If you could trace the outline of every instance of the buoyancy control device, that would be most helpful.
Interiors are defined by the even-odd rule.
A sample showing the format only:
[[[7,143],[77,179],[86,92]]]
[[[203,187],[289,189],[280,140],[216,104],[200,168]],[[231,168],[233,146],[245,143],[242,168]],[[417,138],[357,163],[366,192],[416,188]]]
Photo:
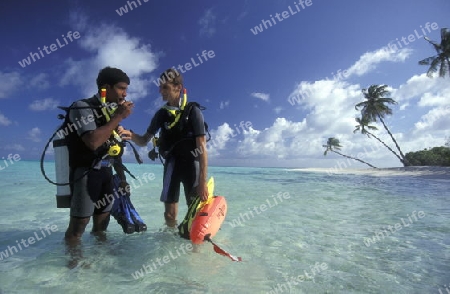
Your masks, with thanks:
[[[70,124],[69,115],[70,109],[92,109],[97,119],[103,118],[107,122],[117,107],[115,103],[106,104],[106,89],[101,89],[101,105],[93,105],[87,102],[90,99],[83,99],[90,106],[75,107],[77,106],[63,107],[58,107],[67,113],[64,115],[59,114],[58,119],[64,119],[64,121],[53,134],[48,141],[41,156],[41,171],[45,179],[49,182],[57,186],[56,197],[57,208],[70,208],[71,202],[71,192],[73,183],[81,179],[94,168],[101,166],[103,160],[107,160],[122,155],[126,142],[132,147],[136,159],[139,164],[143,162],[133,145],[129,142],[122,140],[115,130],[112,133],[110,139],[101,147],[102,151],[98,150],[97,155],[92,162],[90,167],[77,179],[73,179],[69,148],[74,136],[77,136],[75,123]],[[45,154],[51,142],[54,150],[55,172],[56,182],[51,180],[45,173],[44,164]],[[134,178],[135,178],[123,164],[121,164],[122,168]],[[99,114],[94,110],[101,110],[103,115]],[[72,163],[75,161],[72,158]]]

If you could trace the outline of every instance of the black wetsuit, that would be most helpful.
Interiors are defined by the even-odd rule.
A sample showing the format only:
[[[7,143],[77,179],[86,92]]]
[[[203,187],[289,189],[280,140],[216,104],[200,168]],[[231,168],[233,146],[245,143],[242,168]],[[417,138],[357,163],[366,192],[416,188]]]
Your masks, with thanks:
[[[188,206],[195,196],[195,189],[198,185],[199,173],[199,160],[198,156],[202,149],[196,149],[196,137],[205,135],[205,127],[203,115],[197,104],[192,105],[188,104],[185,109],[185,114],[176,125],[169,129],[167,127],[176,119],[167,109],[163,108],[159,109],[153,118],[147,130],[147,134],[156,134],[158,130],[161,130],[159,141],[160,142],[159,151],[161,155],[165,158],[163,184],[160,200],[166,203],[177,203],[179,200],[181,182],[183,185]]]

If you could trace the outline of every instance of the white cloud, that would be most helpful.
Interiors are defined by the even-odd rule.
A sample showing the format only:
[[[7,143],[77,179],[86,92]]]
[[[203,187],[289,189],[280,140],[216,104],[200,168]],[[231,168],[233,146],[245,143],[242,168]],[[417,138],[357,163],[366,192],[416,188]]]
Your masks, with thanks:
[[[212,9],[207,9],[202,17],[199,19],[198,24],[201,26],[200,31],[200,36],[206,35],[208,37],[212,37],[216,32],[215,24],[216,22],[216,16],[212,11]]]
[[[239,21],[243,19],[248,15],[248,11],[243,11],[238,15],[237,20]]]
[[[252,94],[251,92],[251,95],[252,97],[260,99],[267,102],[270,98],[270,94],[264,93],[253,92]]]
[[[353,76],[351,75],[361,76],[371,71],[376,68],[378,64],[385,61],[398,62],[402,62],[406,60],[412,53],[411,49],[404,48],[399,50],[391,50],[387,48],[382,48],[372,52],[368,52],[362,55],[358,61],[346,70],[346,76]]]
[[[355,117],[361,116],[354,106],[364,100],[360,85],[338,80],[321,80],[313,82],[300,81],[288,97],[289,104],[305,113],[299,123],[278,116],[270,127],[260,130],[252,128],[243,134],[243,138],[239,140],[237,147],[229,152],[236,153],[242,158],[255,161],[263,159],[266,165],[282,164],[291,166],[298,164],[305,166],[320,166],[327,167],[345,164],[348,168],[367,168],[367,165],[346,159],[333,153],[323,157],[324,145],[329,137],[338,137],[342,145],[342,154],[360,158],[378,167],[402,166],[395,155],[375,139],[353,132],[356,126]],[[450,123],[450,85],[446,79],[430,79],[424,74],[412,77],[405,83],[396,88],[390,87],[391,97],[400,102],[398,106],[393,106],[393,115],[385,118],[385,122],[402,149],[403,153],[420,150],[429,147],[444,145],[444,137],[449,135],[448,127]],[[375,69],[380,61],[402,62],[409,56],[410,50],[400,50],[393,52],[378,50],[364,54],[350,69],[353,75],[360,75],[369,73]],[[398,153],[390,137],[380,123],[371,123],[379,129],[372,132]]]
[[[33,127],[28,133],[29,139],[34,142],[40,142],[41,140],[41,130],[37,127]]]
[[[277,118],[271,127],[265,129],[260,131],[251,127],[243,132],[244,139],[239,142],[237,150],[241,156],[246,157],[252,156],[253,157],[269,156],[273,158],[284,158],[295,153],[300,154],[297,148],[304,146],[305,140],[299,136],[305,129],[306,125],[306,121],[298,122],[289,121],[284,118]]]
[[[84,96],[90,96],[98,90],[95,83],[99,70],[107,66],[116,67],[122,69],[130,78],[130,84],[128,92],[128,99],[134,101],[147,96],[151,81],[150,77],[145,78],[144,75],[149,74],[157,68],[158,54],[152,52],[150,44],[143,44],[140,39],[132,36],[120,28],[113,25],[97,24],[98,25],[86,26],[87,29],[82,37],[78,40],[78,44],[85,50],[91,54],[90,58],[79,60],[70,59],[65,62],[65,71],[61,79],[60,85],[74,84],[85,87]]]
[[[420,120],[414,124],[415,128],[414,133],[421,132],[423,136],[428,132],[447,131],[450,124],[450,105],[446,107],[440,107],[434,108],[422,116]]]
[[[23,82],[22,78],[18,72],[1,72],[0,70],[0,79],[2,82],[2,88],[0,92],[0,99],[3,98],[9,98],[23,83]]]
[[[11,124],[12,123],[11,120],[9,120],[6,116],[1,113],[0,114],[0,126],[7,126]]]
[[[293,92],[289,95],[289,101],[307,111],[306,121],[312,128],[313,132],[335,132],[339,133],[354,127],[355,123],[354,119],[359,113],[353,109],[355,104],[362,101],[363,99],[359,85],[352,85],[343,81],[324,80],[313,82],[301,82]]]
[[[226,145],[235,135],[233,129],[227,124],[229,123],[224,123],[218,127],[217,130],[211,130],[211,139],[207,144],[208,150],[208,154],[212,156],[218,155],[220,154],[219,150],[221,150],[225,149]]]
[[[274,112],[277,114],[281,113],[281,112],[284,108],[280,106],[274,108]]]
[[[425,73],[420,75],[415,75],[407,80],[405,84],[399,86],[399,88],[392,91],[392,97],[395,97],[396,102],[402,102],[420,98],[427,100],[429,99],[426,97],[420,97],[427,93],[435,93],[440,96],[440,100],[438,105],[442,105],[449,102],[450,94],[450,85],[447,79],[437,78],[428,78]],[[423,102],[422,106],[429,102]]]
[[[42,89],[46,89],[49,88],[50,84],[48,80],[48,74],[42,73],[41,73],[31,78],[30,82],[30,86],[34,88]]]
[[[230,101],[228,100],[226,101],[221,101],[220,104],[220,109],[224,109],[228,107],[230,103]]]
[[[21,151],[25,151],[26,149],[20,144],[8,144],[4,146],[3,149],[6,150]]]
[[[52,110],[57,108],[59,102],[56,100],[52,98],[47,98],[40,100],[36,100],[32,102],[29,106],[29,110],[30,109],[34,111],[39,111]]]
[[[403,105],[408,105],[408,111],[410,117],[412,113],[417,118],[413,122],[414,127],[412,132],[417,141],[421,137],[429,137],[431,133],[440,138],[444,137],[450,124],[450,85],[446,79],[438,78],[428,78],[425,73],[420,75],[415,75],[409,79],[405,84],[399,86],[399,88],[392,91],[392,96],[397,101],[404,101],[400,109],[404,109]]]

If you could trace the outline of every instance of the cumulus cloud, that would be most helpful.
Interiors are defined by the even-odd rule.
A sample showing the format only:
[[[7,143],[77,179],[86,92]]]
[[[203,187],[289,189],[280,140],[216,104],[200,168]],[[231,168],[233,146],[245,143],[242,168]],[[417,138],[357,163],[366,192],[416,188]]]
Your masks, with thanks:
[[[19,73],[17,72],[4,72],[0,71],[0,79],[2,82],[2,89],[0,92],[0,99],[4,98],[8,98],[23,84],[23,80]]]
[[[258,157],[265,156],[269,156],[273,158],[284,158],[295,153],[300,156],[299,148],[304,147],[305,140],[301,135],[304,130],[305,132],[306,121],[298,122],[289,121],[284,118],[277,118],[271,127],[261,130],[257,130],[251,127],[243,132],[244,138],[239,142],[237,150],[241,156],[245,157],[252,156]]]
[[[30,86],[33,88],[41,89],[45,89],[49,88],[50,84],[48,80],[49,77],[48,74],[44,73],[40,73],[31,78],[30,82]]]
[[[216,16],[213,12],[212,9],[207,9],[203,15],[199,20],[198,23],[200,26],[200,36],[204,36],[211,37],[216,33],[215,23],[216,25]]]
[[[354,118],[359,115],[354,109],[354,105],[363,100],[359,85],[353,85],[343,81],[326,80],[311,82],[301,82],[289,96],[288,100],[291,104],[296,105],[307,111],[306,122],[313,128],[315,132],[342,132],[354,126]]]
[[[360,85],[340,80],[328,80],[311,81],[299,81],[286,100],[295,108],[300,109],[305,116],[299,121],[289,120],[279,116],[270,127],[260,130],[252,128],[245,132],[233,152],[244,158],[259,160],[263,159],[267,163],[283,162],[287,165],[307,161],[311,166],[318,162],[328,166],[337,164],[342,158],[335,154],[328,154],[324,161],[323,146],[329,137],[338,137],[343,147],[342,153],[360,158],[380,167],[387,166],[401,166],[400,161],[386,148],[375,140],[353,132],[357,124],[355,120],[361,114],[353,107],[358,103],[364,101]],[[399,106],[392,106],[394,114],[385,118],[385,122],[404,152],[421,150],[426,146],[439,146],[443,144],[445,135],[450,124],[450,84],[442,79],[430,79],[425,74],[418,76],[413,76],[405,83],[396,87],[390,87],[391,97],[401,102]],[[408,49],[392,51],[381,49],[363,55],[349,69],[349,73],[357,76],[370,73],[383,61],[402,62],[412,53]],[[393,149],[397,151],[390,137],[380,123],[370,123],[379,129],[373,132]],[[356,162],[347,163],[347,167],[368,167]],[[413,107],[415,113],[402,114],[402,111]]]
[[[224,109],[228,107],[230,103],[230,101],[228,100],[226,101],[221,101],[220,104],[219,108],[222,109]]]
[[[428,98],[423,96],[427,93],[435,93],[440,96],[439,101],[439,106],[449,102],[448,98],[450,95],[450,85],[446,79],[441,79],[437,78],[431,79],[424,74],[419,75],[415,75],[408,79],[405,84],[400,85],[398,89],[394,89],[391,91],[393,96],[397,102],[404,102],[412,100],[419,99],[417,98],[428,100]],[[423,103],[428,103],[428,101]]]
[[[59,83],[63,86],[69,84],[73,84],[81,86],[85,89],[85,97],[91,95],[97,91],[95,81],[99,70],[107,66],[116,67],[121,69],[129,76],[131,81],[128,92],[129,100],[136,100],[147,96],[149,85],[152,79],[144,76],[156,70],[158,63],[158,54],[153,52],[150,44],[143,43],[140,39],[131,35],[121,28],[114,25],[99,24],[95,25],[87,26],[88,20],[82,18],[82,22],[80,26],[86,29],[83,36],[77,43],[88,53],[90,53],[90,57],[80,60],[68,59],[65,63],[65,70]],[[82,17],[76,15],[72,17],[75,19]]]
[[[267,102],[270,98],[270,94],[264,93],[255,92],[251,93],[251,95],[252,97],[260,99]]]
[[[28,133],[28,137],[31,141],[36,142],[40,142],[41,140],[41,130],[37,127],[33,127]]]
[[[450,105],[445,107],[440,107],[434,108],[422,116],[421,117],[420,121],[414,124],[415,128],[414,132],[416,133],[420,132],[424,134],[431,131],[435,132],[438,131],[447,131],[450,124]]]
[[[208,149],[208,153],[213,156],[218,155],[221,153],[218,151],[225,149],[225,148],[227,144],[234,136],[234,132],[232,128],[230,127],[228,123],[224,123],[218,127],[217,130],[211,130],[211,139],[208,143],[207,145]]]
[[[0,114],[0,126],[7,126],[11,124],[12,123],[11,120],[9,120],[6,116],[1,113]]]
[[[4,150],[19,151],[25,151],[26,149],[20,144],[8,144],[3,147]]]
[[[412,53],[411,49],[404,48],[399,50],[395,50],[387,48],[382,48],[372,52],[368,52],[362,55],[356,63],[346,70],[346,75],[350,76],[354,75],[361,76],[375,69],[379,63],[387,61],[394,62],[402,62],[406,60]]]
[[[44,98],[46,99],[39,100],[35,100],[29,105],[29,109],[35,111],[40,111],[51,110],[56,109],[59,103],[58,101],[52,98]]]
[[[280,114],[283,109],[284,108],[279,106],[274,108],[274,112],[277,114]]]

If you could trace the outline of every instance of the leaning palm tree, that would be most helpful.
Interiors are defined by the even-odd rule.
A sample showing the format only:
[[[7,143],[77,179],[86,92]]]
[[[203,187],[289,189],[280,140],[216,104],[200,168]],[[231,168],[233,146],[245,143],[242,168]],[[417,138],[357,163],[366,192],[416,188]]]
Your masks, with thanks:
[[[402,162],[402,158],[384,142],[382,140],[368,130],[378,130],[378,128],[374,126],[369,125],[369,122],[367,118],[361,119],[363,118],[355,118],[355,120],[359,124],[355,126],[355,130],[352,132],[355,133],[359,131],[363,134],[367,135],[369,138],[372,137],[374,138],[384,145],[389,150]]]
[[[362,89],[363,96],[368,101],[361,102],[355,105],[355,109],[358,110],[361,108],[362,119],[368,122],[375,122],[380,121],[390,136],[400,154],[402,164],[405,166],[409,165],[405,157],[393,135],[387,127],[383,119],[387,115],[392,115],[392,110],[385,104],[397,104],[397,102],[391,98],[384,97],[390,94],[386,89],[388,85],[372,85],[367,89]]]
[[[429,68],[427,72],[427,76],[431,78],[439,69],[439,76],[444,78],[447,73],[450,77],[450,30],[447,28],[441,28],[441,43],[439,44],[431,40],[427,37],[423,38],[431,44],[432,44],[437,54],[434,56],[426,58],[418,62],[421,65],[429,65]]]
[[[333,138],[328,138],[326,145],[323,145],[326,149],[324,153],[324,156],[326,156],[328,152],[329,151],[333,152],[347,158],[359,161],[360,162],[366,164],[371,167],[373,168],[377,168],[376,167],[364,161],[357,158],[352,157],[347,155],[345,155],[335,150],[341,150],[341,147],[339,139],[332,137]]]

